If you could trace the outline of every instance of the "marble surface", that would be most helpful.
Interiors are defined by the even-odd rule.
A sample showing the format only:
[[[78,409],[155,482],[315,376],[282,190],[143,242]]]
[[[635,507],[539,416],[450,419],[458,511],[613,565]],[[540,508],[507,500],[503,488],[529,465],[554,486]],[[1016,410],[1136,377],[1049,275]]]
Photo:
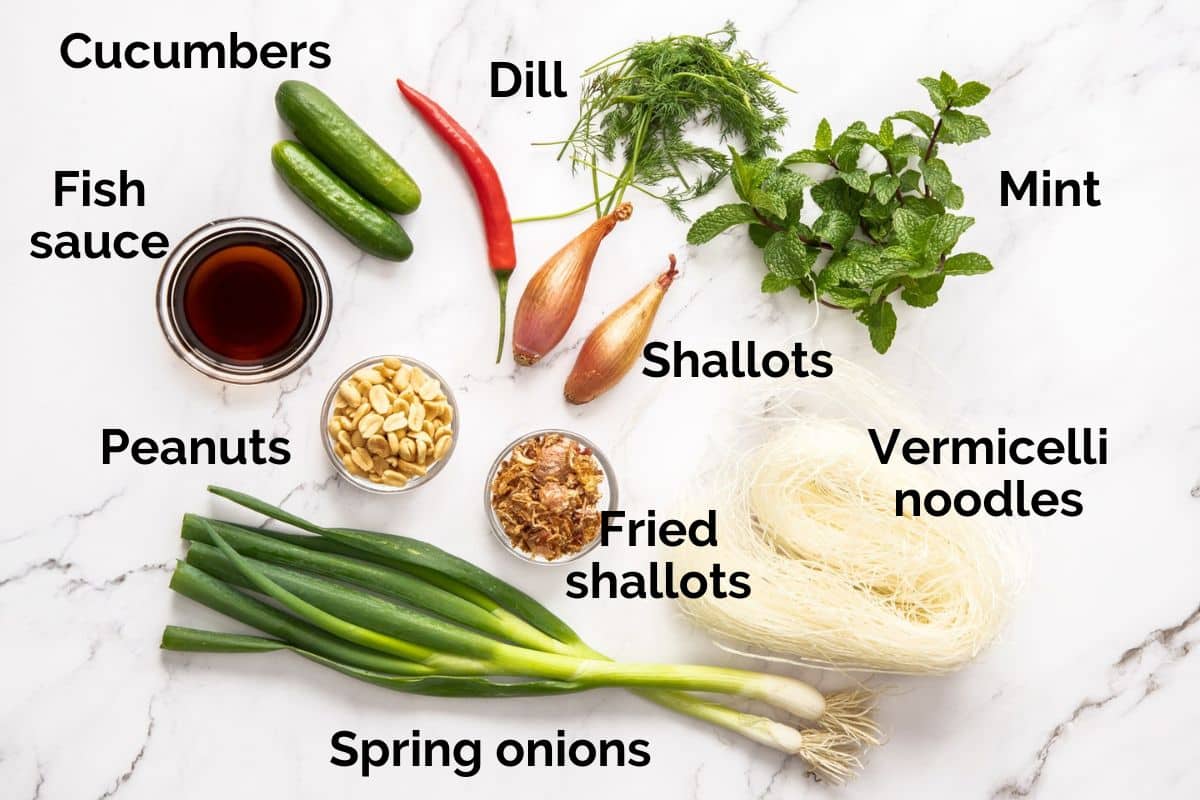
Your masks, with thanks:
[[[560,134],[573,122],[574,100],[487,99],[490,59],[563,58],[568,74],[636,38],[715,29],[734,7],[709,0],[685,3],[337,3],[257,1],[247,5],[53,2],[5,6],[1,58],[9,108],[0,135],[6,160],[0,289],[6,455],[0,463],[0,797],[22,799],[110,798],[491,796],[652,794],[666,798],[1183,798],[1200,796],[1194,734],[1200,719],[1200,547],[1200,381],[1196,313],[1200,274],[1193,266],[1200,10],[1183,0],[864,4],[763,0],[737,12],[743,43],[792,84],[790,144],[804,146],[821,115],[840,125],[926,102],[914,78],[942,69],[995,87],[982,111],[995,133],[952,161],[977,223],[968,241],[998,265],[993,275],[949,284],[935,310],[902,309],[895,351],[877,358],[856,323],[827,313],[815,328],[807,304],[758,293],[760,263],[741,234],[695,251],[684,244],[685,228],[648,203],[607,243],[576,324],[560,351],[535,370],[492,364],[495,303],[469,187],[454,162],[395,95],[390,78],[399,74],[440,100],[485,143],[504,174],[516,214],[545,212],[585,198],[588,187],[527,142]],[[812,783],[801,763],[607,690],[565,699],[486,704],[393,696],[283,655],[239,658],[159,652],[164,623],[223,625],[223,620],[166,590],[182,510],[228,512],[202,491],[210,481],[239,487],[307,515],[426,537],[524,586],[616,655],[755,665],[719,651],[666,601],[568,601],[561,571],[521,565],[497,547],[476,500],[488,465],[502,444],[532,427],[566,426],[599,441],[618,466],[627,510],[668,505],[722,425],[715,412],[746,388],[744,382],[631,379],[584,409],[565,406],[559,389],[586,330],[657,268],[668,250],[678,253],[685,273],[664,304],[657,333],[704,349],[746,337],[775,346],[802,339],[872,368],[957,419],[1044,435],[1071,425],[1108,426],[1112,461],[1106,467],[1025,471],[1014,477],[1084,492],[1085,514],[1031,526],[1033,573],[1009,628],[979,661],[951,677],[892,679],[880,715],[891,741],[871,753],[862,777],[844,790]],[[204,221],[239,214],[263,215],[298,229],[325,257],[335,290],[334,325],[305,369],[271,386],[225,388],[189,370],[163,343],[151,303],[160,262],[41,262],[27,257],[33,230],[162,230],[174,241]],[[419,253],[400,267],[363,256],[320,223],[273,175],[266,151],[285,132],[271,105],[272,90],[285,75],[315,80],[419,177],[427,200],[406,223]],[[329,382],[348,362],[389,349],[423,358],[450,378],[462,407],[462,443],[441,478],[406,498],[369,497],[335,480],[317,438],[317,412]],[[647,738],[653,759],[647,768],[502,769],[491,760],[469,781],[440,768],[382,770],[368,779],[330,765],[329,735],[346,727],[366,736],[478,738],[491,747],[504,737]],[[101,39],[277,38],[329,40],[334,63],[326,71],[71,71],[58,60],[60,38],[75,29]],[[99,464],[99,429],[116,426],[147,436],[246,436],[252,428],[291,439],[292,462],[279,468]],[[999,208],[999,170],[1096,171],[1101,208]],[[145,209],[53,208],[54,169],[128,170],[147,184]],[[520,227],[514,297],[539,261],[573,234],[577,221]],[[606,567],[633,569],[652,555],[629,550],[604,553]]]

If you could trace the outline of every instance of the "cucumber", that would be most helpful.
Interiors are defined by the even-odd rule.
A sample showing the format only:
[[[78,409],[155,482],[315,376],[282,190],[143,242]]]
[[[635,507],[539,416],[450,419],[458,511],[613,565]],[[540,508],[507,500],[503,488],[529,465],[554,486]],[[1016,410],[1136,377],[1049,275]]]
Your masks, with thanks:
[[[319,89],[303,81],[289,80],[280,84],[274,97],[278,113],[294,132],[298,140],[353,188],[381,208],[394,213],[407,214],[418,208],[421,197],[420,190],[404,169],[335,103]]]
[[[410,239],[396,220],[367,200],[334,173],[302,145],[290,140],[283,140],[273,146],[271,152],[272,163],[285,182],[301,199],[348,239],[364,251],[388,260],[403,261],[411,255],[413,247]]]

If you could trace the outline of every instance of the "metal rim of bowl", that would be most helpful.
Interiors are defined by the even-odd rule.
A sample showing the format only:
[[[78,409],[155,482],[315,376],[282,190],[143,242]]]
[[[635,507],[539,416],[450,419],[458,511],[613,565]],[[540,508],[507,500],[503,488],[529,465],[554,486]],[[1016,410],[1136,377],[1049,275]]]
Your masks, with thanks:
[[[398,495],[417,490],[434,479],[441,471],[454,454],[459,439],[461,422],[459,408],[450,385],[441,374],[424,362],[414,358],[397,354],[389,354],[371,357],[360,360],[341,373],[333,383],[323,402],[320,423],[320,433],[326,454],[340,477],[357,488],[370,493],[384,495]],[[410,481],[401,487],[378,484],[351,474],[334,451],[332,438],[329,434],[328,427],[336,394],[341,384],[358,370],[382,362],[384,358],[396,358],[408,365],[419,368],[429,376],[440,383],[453,413],[453,424],[451,446],[447,453],[433,464],[425,475]]]
[[[488,471],[483,493],[485,509],[493,535],[511,555],[526,563],[544,566],[555,566],[573,562],[582,558],[598,546],[600,542],[599,535],[583,548],[568,556],[552,560],[541,558],[524,552],[514,546],[504,530],[491,505],[493,483],[500,466],[517,445],[535,437],[548,434],[560,434],[588,448],[599,464],[607,484],[607,509],[600,510],[613,511],[617,509],[619,493],[615,472],[611,463],[602,451],[588,438],[567,429],[547,428],[529,432],[513,440],[501,450]]]
[[[156,310],[161,329],[169,345],[180,359],[205,376],[227,383],[242,385],[265,383],[285,377],[298,369],[311,358],[325,337],[331,319],[332,289],[326,268],[314,249],[301,237],[289,228],[263,218],[243,216],[213,220],[195,229],[174,245],[165,261],[156,286]],[[310,271],[315,288],[316,300],[312,328],[303,344],[285,360],[266,368],[259,366],[240,368],[234,365],[220,364],[207,357],[188,344],[174,312],[174,298],[180,271],[199,247],[216,238],[240,232],[264,233],[279,239],[296,250]]]

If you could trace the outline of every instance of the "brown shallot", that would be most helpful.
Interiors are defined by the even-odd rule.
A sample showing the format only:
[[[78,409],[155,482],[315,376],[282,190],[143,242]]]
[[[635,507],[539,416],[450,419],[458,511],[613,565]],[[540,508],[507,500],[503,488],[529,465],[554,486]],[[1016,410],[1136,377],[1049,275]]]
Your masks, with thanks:
[[[546,261],[526,286],[515,315],[513,341],[513,357],[519,365],[531,365],[547,354],[563,338],[577,313],[592,264],[601,242],[618,222],[628,219],[632,212],[632,205],[626,202],[596,221]]]
[[[644,287],[641,291],[612,313],[592,332],[583,345],[565,385],[564,395],[569,402],[579,404],[587,403],[612,387],[629,371],[641,353],[649,334],[650,329],[663,297],[678,274],[675,256],[669,254],[669,268]]]

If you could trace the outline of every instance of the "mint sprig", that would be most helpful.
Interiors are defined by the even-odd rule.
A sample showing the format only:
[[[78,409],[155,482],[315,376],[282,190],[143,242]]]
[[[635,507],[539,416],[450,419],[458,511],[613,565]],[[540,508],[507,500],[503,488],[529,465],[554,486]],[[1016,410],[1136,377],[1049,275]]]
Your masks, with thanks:
[[[947,276],[977,275],[992,270],[991,262],[980,253],[952,253],[975,219],[950,212],[963,206],[963,192],[939,152],[943,144],[962,145],[990,135],[990,129],[981,117],[961,111],[984,101],[991,89],[973,80],[961,84],[946,72],[920,80],[935,110],[932,115],[916,110],[897,111],[873,129],[857,120],[836,136],[828,120],[821,119],[811,147],[796,151],[782,160],[749,157],[731,150],[731,180],[741,203],[721,205],[698,218],[687,234],[690,244],[702,244],[734,226],[746,224],[752,242],[762,249],[766,271],[761,290],[772,294],[794,288],[811,301],[850,311],[867,327],[873,347],[881,354],[889,349],[896,333],[895,296],[911,307],[924,308],[934,305]],[[868,148],[882,156],[883,168],[873,173],[859,164]],[[792,168],[802,164],[825,166],[826,175],[818,180]],[[906,123],[913,129],[899,133],[896,122]],[[806,197],[817,209],[805,215]]]

